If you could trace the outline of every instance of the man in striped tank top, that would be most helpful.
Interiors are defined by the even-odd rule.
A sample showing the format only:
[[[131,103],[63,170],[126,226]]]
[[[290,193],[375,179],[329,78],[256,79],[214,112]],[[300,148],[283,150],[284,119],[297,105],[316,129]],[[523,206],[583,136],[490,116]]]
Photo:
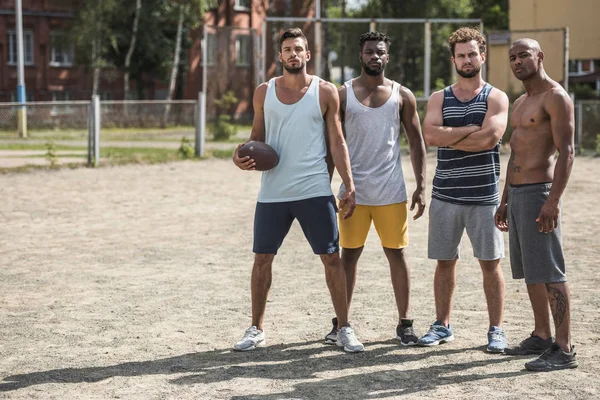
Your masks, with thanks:
[[[251,279],[252,326],[247,329],[242,339],[234,345],[234,350],[247,351],[266,344],[263,321],[272,274],[272,263],[294,220],[298,221],[314,253],[319,255],[325,267],[326,280],[336,314],[339,328],[336,344],[348,352],[360,352],[364,349],[349,324],[344,270],[339,255],[339,237],[336,216],[336,205],[331,188],[326,159],[327,151],[326,134],[333,161],[347,189],[343,194],[340,206],[346,206],[343,218],[350,218],[355,208],[355,191],[346,144],[342,133],[339,112],[339,95],[334,85],[307,74],[306,63],[311,59],[306,37],[300,29],[292,28],[283,32],[280,38],[279,60],[284,68],[283,76],[275,78],[258,86],[254,94],[254,117],[250,140],[267,142],[277,153],[280,161],[276,167],[263,173],[255,214],[253,251],[255,255]],[[238,154],[239,145],[232,160],[241,170],[253,170],[255,166],[254,160],[248,157],[240,158]]]
[[[409,89],[385,77],[384,71],[389,59],[390,38],[379,32],[369,32],[362,35],[359,40],[362,71],[360,76],[340,87],[341,113],[356,189],[356,207],[352,219],[339,218],[342,261],[346,274],[348,306],[351,302],[355,281],[358,260],[362,252],[372,223],[375,227],[388,262],[399,316],[395,335],[402,345],[415,345],[418,339],[413,330],[413,320],[408,317],[410,290],[410,273],[404,250],[408,243],[408,210],[407,195],[400,154],[400,142],[401,124],[404,125],[410,148],[410,154],[416,182],[416,189],[412,195],[410,209],[418,208],[413,219],[419,218],[425,210],[425,148],[414,96]],[[334,319],[332,332],[325,337],[326,343],[334,343],[336,334]],[[346,189],[343,183],[339,193],[340,200]]]
[[[499,260],[504,257],[504,243],[502,235],[495,227],[494,215],[499,203],[499,142],[506,129],[509,101],[506,94],[483,81],[480,71],[485,59],[485,40],[478,30],[465,27],[453,32],[448,41],[452,58],[458,77],[456,83],[430,96],[423,128],[425,139],[429,145],[438,146],[436,174],[433,181],[432,198],[429,213],[428,257],[438,261],[434,279],[434,291],[436,310],[436,320],[425,335],[419,339],[419,344],[427,347],[454,340],[450,319],[452,298],[456,280],[456,267],[462,235],[465,230],[471,242],[475,256],[479,261],[483,275],[483,284],[489,315],[488,352],[502,353],[506,347],[506,340],[501,325],[503,314],[504,292],[504,280]]]

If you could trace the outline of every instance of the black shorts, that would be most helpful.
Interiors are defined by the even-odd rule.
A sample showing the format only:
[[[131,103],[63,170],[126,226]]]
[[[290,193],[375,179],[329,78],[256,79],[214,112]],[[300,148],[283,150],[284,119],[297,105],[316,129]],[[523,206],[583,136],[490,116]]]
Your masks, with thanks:
[[[269,203],[257,203],[254,222],[254,237],[253,252],[259,254],[276,254],[287,234],[293,221],[297,219],[312,249],[315,254],[329,254],[339,251],[339,235],[336,216],[337,208],[334,196],[323,196],[296,201]]]

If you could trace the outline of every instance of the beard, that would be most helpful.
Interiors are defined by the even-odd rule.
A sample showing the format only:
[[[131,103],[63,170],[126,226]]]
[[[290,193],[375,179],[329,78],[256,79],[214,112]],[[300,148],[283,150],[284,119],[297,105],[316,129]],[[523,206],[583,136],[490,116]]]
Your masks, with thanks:
[[[469,72],[464,71],[461,69],[459,69],[455,64],[455,67],[457,74],[464,78],[471,78],[475,76],[480,72],[481,68],[482,67],[477,67],[472,65],[472,70]]]
[[[378,66],[380,67],[374,68],[370,67],[367,63],[362,62],[362,67],[366,74],[370,76],[377,76],[381,75],[384,71],[386,66],[382,65]]]
[[[288,73],[293,74],[298,74],[304,69],[305,65],[305,63],[304,62],[300,62],[297,66],[288,66],[288,65],[284,63],[283,66],[283,67]]]

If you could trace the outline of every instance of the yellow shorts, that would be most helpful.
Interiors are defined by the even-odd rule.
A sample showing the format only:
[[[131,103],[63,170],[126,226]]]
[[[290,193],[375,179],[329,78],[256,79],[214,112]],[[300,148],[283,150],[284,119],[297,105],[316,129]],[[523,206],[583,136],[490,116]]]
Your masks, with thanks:
[[[393,249],[405,248],[408,244],[407,221],[408,208],[407,202],[403,202],[381,206],[375,206],[357,205],[351,218],[344,220],[342,209],[338,214],[341,247],[352,249],[364,246],[371,226],[371,221],[373,221],[383,247]]]

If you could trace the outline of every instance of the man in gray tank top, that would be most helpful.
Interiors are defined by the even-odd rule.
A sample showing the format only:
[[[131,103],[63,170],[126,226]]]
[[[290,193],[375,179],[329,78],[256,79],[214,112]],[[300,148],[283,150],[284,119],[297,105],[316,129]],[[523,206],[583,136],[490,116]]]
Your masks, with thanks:
[[[349,324],[344,270],[339,256],[338,231],[336,220],[336,204],[331,190],[326,159],[327,151],[325,134],[328,139],[334,163],[347,188],[342,197],[342,205],[347,206],[342,218],[350,218],[355,208],[355,191],[346,144],[342,133],[339,115],[339,97],[334,85],[307,74],[306,64],[310,59],[306,37],[299,28],[292,28],[285,31],[280,38],[279,60],[284,68],[283,76],[275,78],[258,86],[254,94],[254,120],[249,140],[265,142],[275,149],[279,157],[279,163],[275,168],[264,172],[255,212],[253,249],[255,256],[251,279],[252,307],[252,326],[246,330],[242,339],[234,345],[234,350],[247,351],[266,344],[263,321],[271,281],[273,260],[294,220],[298,221],[315,254],[319,255],[325,267],[325,276],[337,317],[339,332],[335,343],[347,352],[360,352],[364,349]],[[255,170],[254,159],[238,156],[239,145],[232,160],[242,170]]]
[[[438,146],[438,161],[432,189],[432,200],[429,210],[428,258],[438,260],[434,278],[434,291],[436,311],[436,320],[425,335],[419,339],[419,345],[430,346],[452,341],[454,337],[450,323],[452,298],[456,280],[456,268],[461,240],[465,229],[472,244],[474,255],[478,260],[483,274],[483,285],[487,303],[489,322],[487,352],[502,353],[507,345],[503,330],[500,326],[503,318],[504,290],[504,280],[499,260],[504,257],[504,239],[495,228],[494,215],[499,203],[499,143],[506,128],[509,102],[506,94],[483,81],[480,71],[485,59],[485,40],[478,30],[464,27],[454,32],[448,40],[452,58],[458,77],[456,83],[432,94],[428,102],[423,128],[425,139],[429,145]]]
[[[390,40],[385,34],[378,32],[369,32],[362,35],[359,40],[362,71],[359,77],[340,86],[340,107],[356,190],[357,205],[352,218],[348,219],[339,218],[342,263],[346,272],[348,308],[352,298],[358,260],[363,250],[372,222],[376,228],[385,254],[388,260],[399,317],[395,335],[402,345],[415,345],[418,339],[412,327],[413,322],[408,316],[410,285],[410,274],[405,255],[405,248],[408,244],[407,224],[408,214],[407,196],[400,154],[400,128],[404,125],[410,147],[410,155],[417,185],[412,197],[410,209],[418,207],[414,219],[420,218],[425,208],[425,146],[421,132],[415,97],[410,90],[384,77],[384,71],[389,59]],[[337,324],[334,319],[332,331],[325,338],[326,344],[335,342]],[[343,183],[339,192],[339,199],[343,198],[346,188]]]

